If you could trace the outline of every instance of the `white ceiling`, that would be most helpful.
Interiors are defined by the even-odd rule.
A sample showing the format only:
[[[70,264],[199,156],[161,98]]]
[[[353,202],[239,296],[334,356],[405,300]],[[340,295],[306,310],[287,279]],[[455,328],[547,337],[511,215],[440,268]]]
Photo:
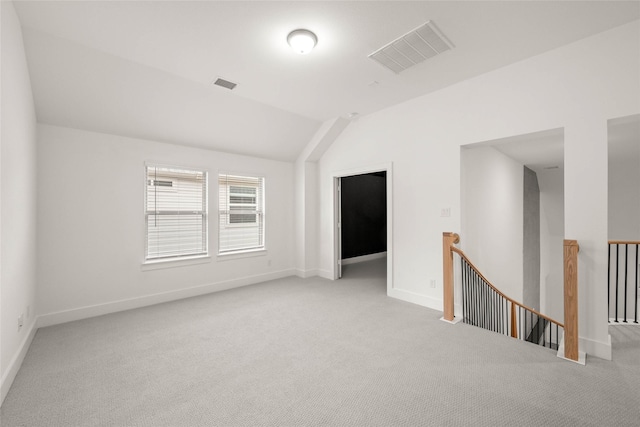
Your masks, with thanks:
[[[588,1],[406,2],[402,1],[246,2],[240,1],[56,2],[17,1],[16,7],[23,29],[38,118],[40,122],[285,160],[294,160],[324,120],[358,112],[361,116],[640,18],[640,2]],[[456,47],[396,76],[367,57],[370,53],[428,20],[433,20]],[[294,54],[286,44],[286,34],[300,26],[315,31],[319,40],[316,49],[306,57]],[[210,84],[218,76],[239,84],[232,93]]]
[[[564,130],[560,128],[528,134],[516,136],[484,143],[481,145],[489,145],[511,158],[528,167],[536,172],[541,172],[548,168],[553,168],[564,169]]]
[[[539,173],[551,168],[564,169],[564,129],[559,128],[495,140],[482,142],[465,146],[471,148],[490,146],[520,163]],[[622,160],[636,159],[640,168],[640,114],[608,120],[608,150],[609,166],[614,167],[616,163]]]

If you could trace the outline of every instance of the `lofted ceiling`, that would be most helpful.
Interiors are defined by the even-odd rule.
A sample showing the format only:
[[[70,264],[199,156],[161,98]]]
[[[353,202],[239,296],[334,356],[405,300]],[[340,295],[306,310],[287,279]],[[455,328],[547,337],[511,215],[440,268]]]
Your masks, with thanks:
[[[514,136],[496,140],[479,142],[465,147],[471,149],[479,147],[490,146],[516,161],[539,173],[549,169],[564,169],[564,132],[563,128],[561,128]],[[614,167],[619,161],[637,161],[640,168],[640,115],[633,115],[609,120],[607,132],[608,142],[608,153],[609,167]]]
[[[640,2],[594,1],[465,1],[372,1],[298,1],[294,2],[276,1],[105,1],[16,1],[16,9],[21,22],[39,122],[283,160],[294,160],[325,120],[357,113],[364,115],[490,71],[640,18]],[[431,19],[456,47],[396,75],[367,57],[370,53]],[[288,32],[302,27],[316,32],[319,44],[310,55],[296,55],[285,42]],[[210,85],[218,76],[239,84],[233,91]]]

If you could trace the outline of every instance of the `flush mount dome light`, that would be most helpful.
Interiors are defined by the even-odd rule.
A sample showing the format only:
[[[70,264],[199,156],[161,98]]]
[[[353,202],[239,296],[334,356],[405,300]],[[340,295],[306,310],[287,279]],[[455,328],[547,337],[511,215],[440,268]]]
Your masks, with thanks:
[[[317,39],[316,35],[312,32],[308,30],[304,29],[298,29],[293,31],[288,35],[287,39],[288,43],[296,53],[303,54],[308,54],[314,48],[317,43]]]

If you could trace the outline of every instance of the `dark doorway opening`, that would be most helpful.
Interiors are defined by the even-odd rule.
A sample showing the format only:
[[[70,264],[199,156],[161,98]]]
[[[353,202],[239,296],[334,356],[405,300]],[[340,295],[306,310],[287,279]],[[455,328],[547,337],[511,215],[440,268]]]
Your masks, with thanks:
[[[341,177],[341,224],[342,260],[355,260],[362,257],[385,253],[387,249],[387,216],[386,171],[370,173],[345,177]]]

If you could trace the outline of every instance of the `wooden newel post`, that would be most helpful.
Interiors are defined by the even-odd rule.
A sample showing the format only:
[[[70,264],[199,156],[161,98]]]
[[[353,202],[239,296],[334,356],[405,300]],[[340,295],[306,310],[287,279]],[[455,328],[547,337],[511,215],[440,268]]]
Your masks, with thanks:
[[[578,351],[578,256],[579,246],[576,240],[564,240],[564,358],[577,361],[579,356]]]
[[[453,254],[451,250],[451,247],[459,242],[459,234],[448,232],[444,232],[443,235],[443,309],[444,313],[443,316],[444,320],[450,321],[454,321],[454,295],[453,272]]]

